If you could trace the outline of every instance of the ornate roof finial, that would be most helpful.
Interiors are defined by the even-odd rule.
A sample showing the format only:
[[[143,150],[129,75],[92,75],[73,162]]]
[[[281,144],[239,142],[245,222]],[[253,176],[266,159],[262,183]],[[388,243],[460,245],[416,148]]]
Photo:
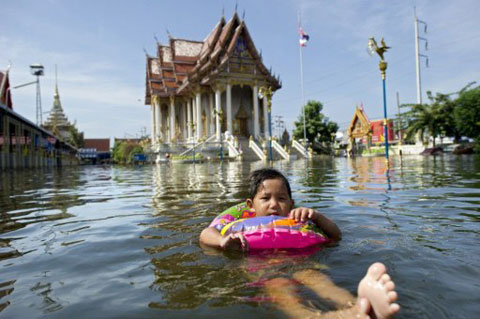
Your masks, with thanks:
[[[145,47],[143,47],[143,50],[147,58],[148,56],[149,58],[149,55]]]
[[[245,8],[243,11],[242,17],[242,21],[246,20],[245,19]]]
[[[224,19],[225,15],[225,8],[226,7],[222,6],[222,16]]]
[[[160,42],[157,37],[155,33],[154,34],[153,36],[156,42],[157,46],[161,45],[160,44]],[[168,34],[168,29],[167,32]]]
[[[167,27],[166,31],[169,38],[170,39],[174,38],[173,37],[169,31]]]
[[[57,71],[57,64],[55,64],[55,96],[59,96],[58,90],[58,86]]]
[[[236,0],[235,4],[235,8],[234,12],[237,13],[238,5],[238,0]]]

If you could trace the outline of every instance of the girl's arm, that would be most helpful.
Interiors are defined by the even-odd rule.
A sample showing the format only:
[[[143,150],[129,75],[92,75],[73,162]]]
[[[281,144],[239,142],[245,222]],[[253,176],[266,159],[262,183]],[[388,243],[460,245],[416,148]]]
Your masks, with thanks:
[[[328,237],[335,241],[341,240],[341,232],[337,225],[331,220],[324,215],[317,211],[310,208],[300,207],[292,210],[289,216],[297,221],[300,221],[304,222],[308,220],[312,220],[315,224],[323,230]]]
[[[312,219],[327,235],[327,236],[335,241],[340,241],[342,237],[341,231],[335,223],[324,215],[317,211],[316,210],[314,216]]]
[[[236,233],[232,233],[225,237],[223,237],[217,229],[213,227],[207,227],[201,232],[200,237],[200,243],[209,246],[226,250],[239,250],[244,251],[248,250],[248,246],[246,241],[243,235]]]

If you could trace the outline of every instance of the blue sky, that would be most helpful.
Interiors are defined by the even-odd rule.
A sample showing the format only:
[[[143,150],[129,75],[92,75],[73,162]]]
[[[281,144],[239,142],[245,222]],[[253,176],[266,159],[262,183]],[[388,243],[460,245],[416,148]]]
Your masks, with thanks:
[[[401,103],[416,102],[416,85],[413,9],[416,5],[418,18],[428,23],[428,33],[420,35],[428,39],[428,51],[421,45],[422,53],[429,56],[429,69],[422,61],[422,88],[424,101],[427,90],[445,93],[456,92],[470,82],[480,80],[480,0],[388,1],[275,0],[137,1],[50,0],[46,1],[24,0],[6,1],[2,3],[2,20],[0,30],[0,68],[5,69],[11,63],[10,73],[12,86],[32,81],[28,65],[42,62],[46,73],[41,79],[42,103],[44,113],[51,110],[55,85],[54,67],[57,63],[60,96],[67,118],[77,121],[77,125],[87,138],[138,136],[144,126],[149,134],[151,122],[149,106],[144,105],[145,79],[145,48],[150,55],[156,54],[154,35],[163,43],[168,43],[167,28],[174,37],[196,40],[203,40],[219,20],[224,9],[226,19],[231,18],[237,2],[240,17],[245,11],[245,21],[258,50],[262,52],[264,63],[282,78],[283,86],[273,97],[272,116],[281,115],[290,130],[300,113],[302,101],[301,95],[297,19],[297,12],[301,13],[303,28],[310,36],[310,41],[303,51],[305,98],[319,100],[324,104],[323,113],[342,127],[346,127],[351,119],[355,106],[362,103],[370,119],[383,118],[381,82],[377,56],[368,56],[366,49],[368,38],[373,35],[378,41],[383,36],[391,49],[385,55],[388,64],[387,77],[387,95],[388,115],[393,116],[397,111],[396,91],[399,95]],[[14,110],[35,122],[35,86],[29,86],[13,90]]]

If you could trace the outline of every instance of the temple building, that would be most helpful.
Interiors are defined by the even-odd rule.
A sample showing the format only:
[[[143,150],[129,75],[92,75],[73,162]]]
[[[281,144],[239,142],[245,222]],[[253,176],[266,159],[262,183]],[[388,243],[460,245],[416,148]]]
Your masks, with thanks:
[[[374,120],[370,120],[367,115],[363,107],[356,106],[353,118],[352,119],[347,131],[348,137],[348,147],[349,153],[356,148],[369,147],[373,144],[376,145],[385,145],[385,137],[384,119]],[[391,119],[387,119],[388,139],[389,144],[394,144],[398,143],[398,137],[394,129],[394,124]]]
[[[83,133],[79,133],[77,129],[74,124],[70,123],[63,110],[58,89],[57,79],[55,89],[53,104],[52,108],[46,121],[42,125],[43,128],[51,132],[65,142],[69,143],[74,146],[78,148],[83,146]]]
[[[261,88],[269,89],[273,92],[281,88],[281,81],[263,64],[261,54],[257,51],[244,21],[235,13],[228,22],[223,16],[207,37],[202,41],[179,39],[170,36],[168,45],[157,44],[157,56],[146,56],[146,90],[145,105],[151,105],[152,123],[152,146],[157,153],[163,145],[196,143],[208,140],[221,140],[221,135],[228,131],[226,135],[245,140],[250,137],[256,140],[269,138],[268,119],[268,98],[261,98]]]

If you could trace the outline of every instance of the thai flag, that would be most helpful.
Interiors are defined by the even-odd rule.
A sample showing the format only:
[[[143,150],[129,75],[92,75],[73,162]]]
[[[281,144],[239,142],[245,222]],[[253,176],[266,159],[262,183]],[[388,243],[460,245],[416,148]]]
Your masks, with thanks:
[[[300,46],[305,47],[307,43],[309,40],[309,35],[305,33],[301,27],[299,28],[300,38],[299,40]]]

